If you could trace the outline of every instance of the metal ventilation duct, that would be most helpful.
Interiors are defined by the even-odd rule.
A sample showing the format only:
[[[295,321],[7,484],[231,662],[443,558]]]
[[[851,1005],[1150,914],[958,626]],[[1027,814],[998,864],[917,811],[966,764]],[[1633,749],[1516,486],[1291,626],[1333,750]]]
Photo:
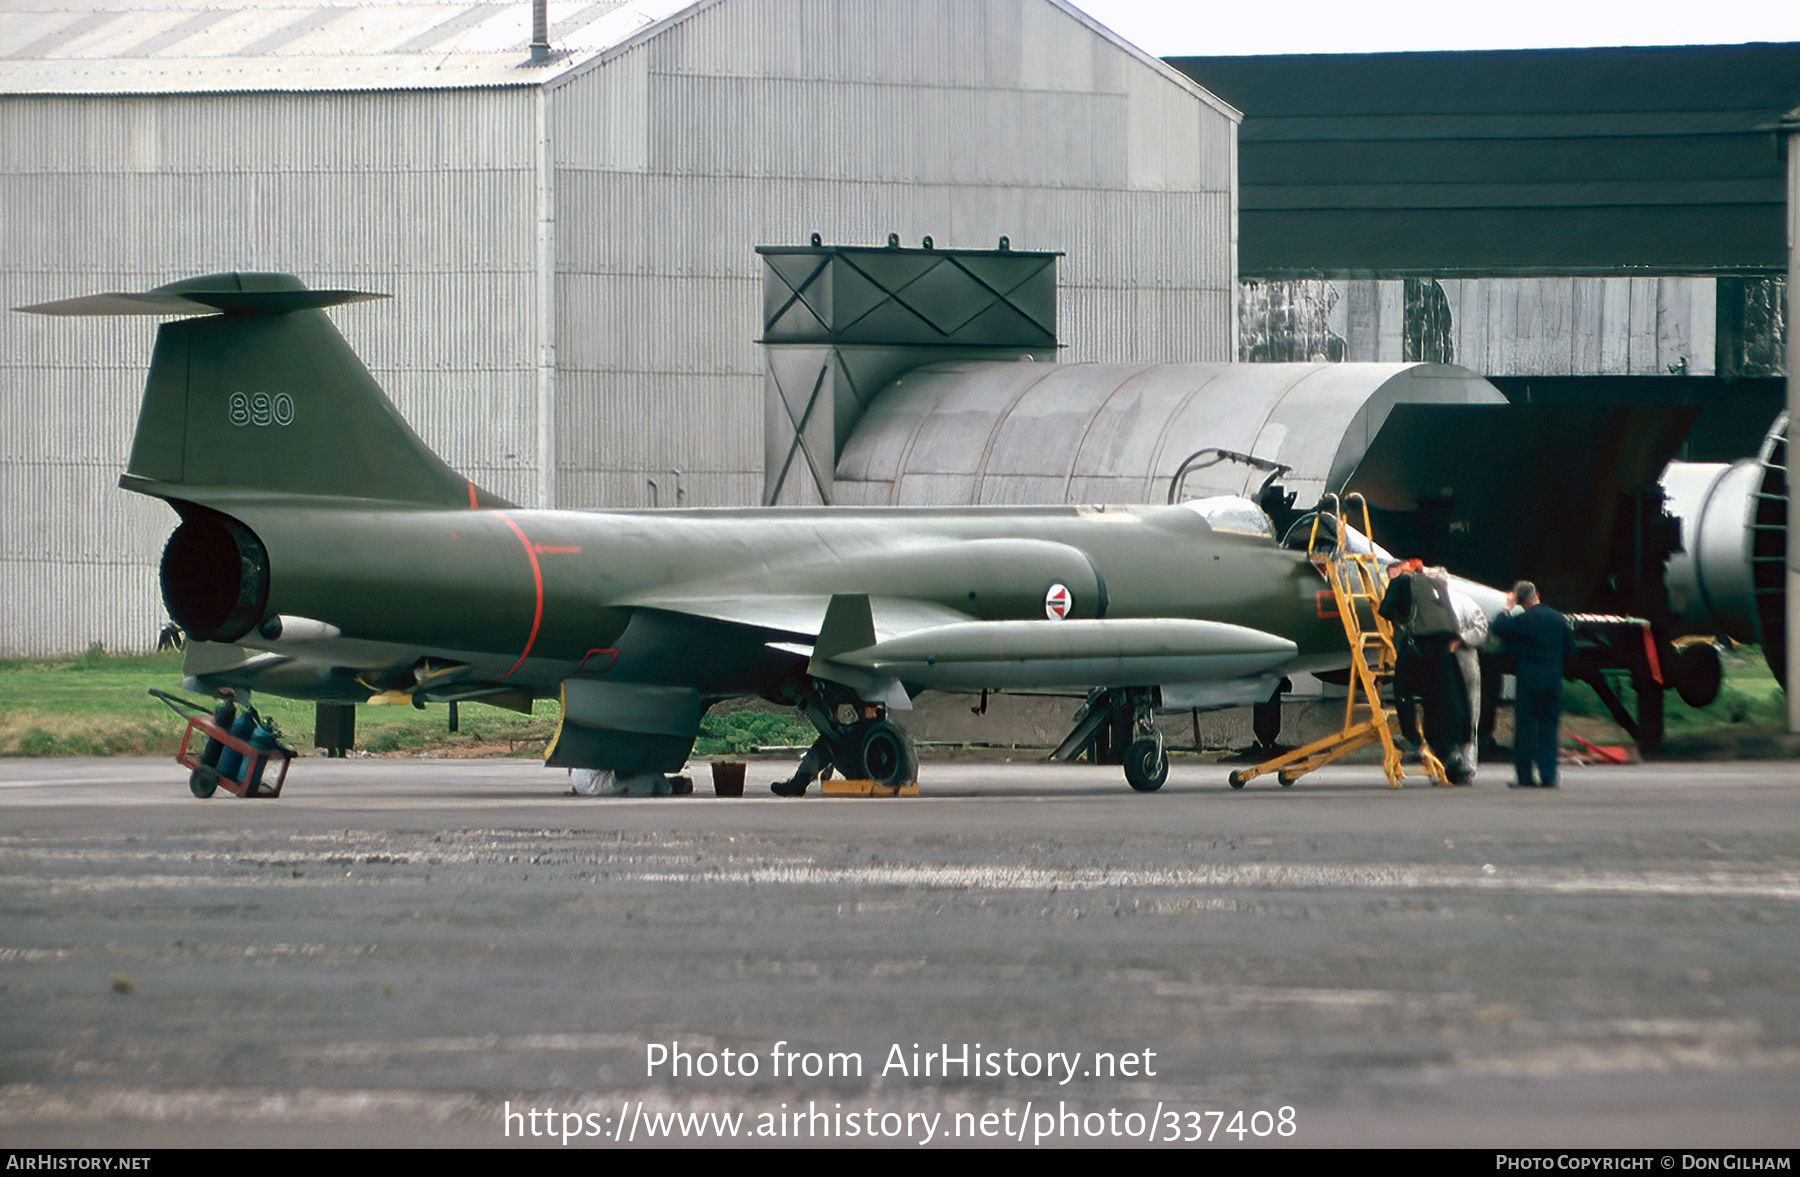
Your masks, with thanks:
[[[1215,446],[1290,467],[1282,481],[1304,506],[1345,485],[1397,405],[1505,405],[1495,387],[1463,367],[1431,364],[1239,364],[1125,365],[954,362],[931,365],[902,375],[869,407],[838,461],[834,502],[863,504],[1056,503],[1136,503],[1164,501],[1176,470],[1194,451]],[[1254,493],[1268,472],[1240,464],[1220,464],[1190,473],[1183,489],[1190,495]]]
[[[887,247],[823,245],[816,233],[810,246],[757,248],[764,264],[765,448],[765,505],[831,503],[836,462],[867,405],[900,373],[955,356],[988,360],[1053,357],[1056,351],[1057,252],[1014,251],[1004,237],[995,251],[936,249],[928,236],[921,248],[903,248],[892,234]]]

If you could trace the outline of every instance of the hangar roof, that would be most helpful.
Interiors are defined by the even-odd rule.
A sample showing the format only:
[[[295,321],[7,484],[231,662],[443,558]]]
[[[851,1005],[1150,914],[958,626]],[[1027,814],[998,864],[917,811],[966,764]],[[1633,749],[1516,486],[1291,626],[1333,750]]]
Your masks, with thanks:
[[[548,7],[552,58],[540,65],[529,62],[533,5],[527,0],[278,0],[265,3],[221,5],[218,0],[9,0],[0,11],[0,94],[162,93],[414,89],[542,85],[639,38],[669,19],[710,0],[553,0]]]
[[[1769,127],[1800,101],[1800,44],[1765,43],[1729,46],[1171,58],[1169,62],[1246,113],[1240,128],[1240,271],[1244,277],[1362,276],[1776,271],[1785,269],[1785,168]]]
[[[549,0],[549,61],[531,63],[532,0],[262,0],[236,4],[213,0],[0,0],[0,95],[165,94],[387,90],[523,87],[555,82],[721,0]],[[1126,41],[1065,0],[1042,0],[1235,120],[1238,113],[1178,70]]]

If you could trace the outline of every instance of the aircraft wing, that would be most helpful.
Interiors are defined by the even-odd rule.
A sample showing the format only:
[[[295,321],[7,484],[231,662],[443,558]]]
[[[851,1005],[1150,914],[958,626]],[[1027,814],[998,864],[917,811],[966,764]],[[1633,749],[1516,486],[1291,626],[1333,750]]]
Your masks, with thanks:
[[[622,607],[647,608],[680,615],[693,616],[797,638],[812,638],[821,633],[832,599],[832,594],[793,594],[689,595],[677,593],[636,596],[617,602]],[[868,597],[876,634],[892,637],[935,626],[968,623],[975,620],[965,613],[928,602],[898,598]]]

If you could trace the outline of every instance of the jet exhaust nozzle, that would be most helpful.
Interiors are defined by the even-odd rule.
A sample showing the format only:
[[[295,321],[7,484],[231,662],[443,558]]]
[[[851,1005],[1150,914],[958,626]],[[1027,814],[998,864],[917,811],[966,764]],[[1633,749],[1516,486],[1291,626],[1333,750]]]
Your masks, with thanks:
[[[165,546],[159,571],[164,600],[171,616],[193,640],[205,642],[232,642],[248,634],[262,619],[269,596],[269,560],[263,544],[254,533],[236,521],[212,511],[190,509]]]

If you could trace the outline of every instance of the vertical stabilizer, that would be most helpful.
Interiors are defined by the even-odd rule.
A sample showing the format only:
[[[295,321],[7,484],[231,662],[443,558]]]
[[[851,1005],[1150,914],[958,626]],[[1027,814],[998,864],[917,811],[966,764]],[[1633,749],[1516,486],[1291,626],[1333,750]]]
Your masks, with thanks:
[[[449,468],[410,428],[321,308],[385,296],[345,290],[310,290],[289,274],[229,273],[190,279],[140,294],[103,294],[20,309],[43,314],[141,314],[201,316],[165,323],[160,327],[123,487],[157,497],[215,504],[240,492],[336,497],[447,507],[509,506]]]

